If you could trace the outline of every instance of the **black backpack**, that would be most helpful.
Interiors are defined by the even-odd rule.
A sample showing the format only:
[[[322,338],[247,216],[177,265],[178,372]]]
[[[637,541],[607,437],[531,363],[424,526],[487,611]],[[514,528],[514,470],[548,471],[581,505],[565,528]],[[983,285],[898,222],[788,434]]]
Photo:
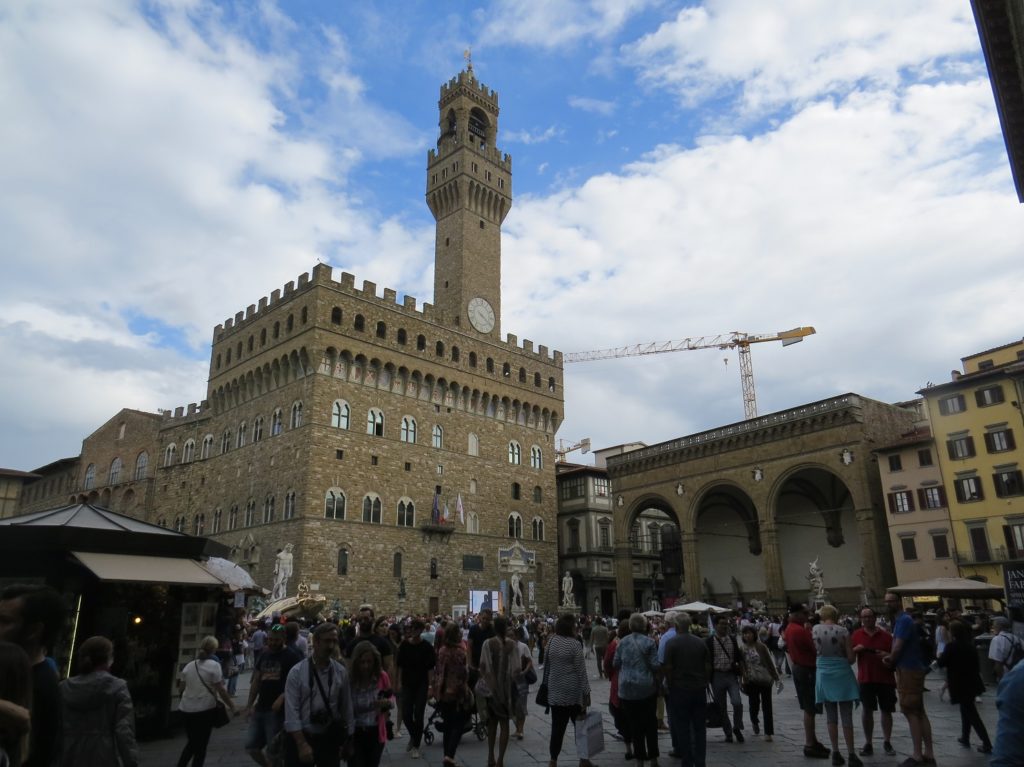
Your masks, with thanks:
[[[924,663],[929,665],[936,659],[936,646],[934,641],[927,629],[923,624],[917,624],[916,627],[921,656]]]
[[[1011,646],[1006,658],[1002,662],[1008,672],[1024,659],[1024,642],[1018,637],[1011,634],[1010,639]]]

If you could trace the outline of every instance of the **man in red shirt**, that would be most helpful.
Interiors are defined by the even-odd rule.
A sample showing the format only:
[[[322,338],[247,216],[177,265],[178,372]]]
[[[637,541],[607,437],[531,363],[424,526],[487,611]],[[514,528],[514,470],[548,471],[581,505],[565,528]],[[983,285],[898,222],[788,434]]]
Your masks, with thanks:
[[[886,754],[895,756],[896,752],[891,744],[892,727],[896,701],[896,685],[893,671],[882,663],[882,658],[891,652],[892,635],[876,626],[876,614],[871,608],[864,606],[860,612],[861,627],[853,632],[851,641],[857,660],[857,673],[863,709],[862,720],[866,743],[860,751],[861,755],[869,756],[873,754],[872,744],[874,723],[873,712],[879,708],[883,739],[883,747]]]
[[[815,715],[822,713],[822,705],[815,702],[816,653],[810,629],[806,624],[808,617],[807,606],[800,604],[793,604],[789,611],[789,622],[783,635],[783,639],[789,659],[798,700],[803,716],[805,736],[804,756],[810,758],[829,758],[831,751],[817,740],[815,733]]]

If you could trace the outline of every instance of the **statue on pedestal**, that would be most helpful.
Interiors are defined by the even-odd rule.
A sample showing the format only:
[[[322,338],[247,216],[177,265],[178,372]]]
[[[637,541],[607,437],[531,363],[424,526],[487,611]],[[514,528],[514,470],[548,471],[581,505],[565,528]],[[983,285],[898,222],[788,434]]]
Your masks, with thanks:
[[[563,598],[562,605],[565,607],[575,607],[574,592],[574,584],[571,572],[566,570],[562,580],[562,586]]]
[[[809,564],[808,580],[810,585],[812,597],[815,602],[825,600],[824,575],[823,570],[819,563],[820,557],[816,557],[814,561]]]
[[[284,599],[287,595],[287,589],[288,581],[293,572],[293,544],[287,543],[277,554],[273,572],[275,577],[272,596],[272,600]]]
[[[521,577],[518,572],[514,572],[511,577],[511,585],[512,593],[511,606],[514,608],[523,608],[523,597],[521,589]]]

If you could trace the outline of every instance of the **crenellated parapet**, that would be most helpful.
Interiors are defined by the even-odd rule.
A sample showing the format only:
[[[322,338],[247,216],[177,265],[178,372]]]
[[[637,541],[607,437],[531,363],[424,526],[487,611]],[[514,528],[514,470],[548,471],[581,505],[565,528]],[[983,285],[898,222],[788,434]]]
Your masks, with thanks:
[[[334,279],[332,266],[320,263],[308,274],[300,274],[296,281],[288,281],[282,290],[277,290],[228,319],[214,328],[214,346],[243,335],[251,326],[315,288],[324,288],[401,317],[408,317],[411,321],[434,324],[438,322],[434,305],[428,302],[420,303],[415,296],[402,295],[400,303],[398,291],[385,287],[379,295],[377,283],[365,279],[357,288],[356,276],[348,272],[341,272],[338,280]],[[488,339],[484,341],[468,333],[462,333],[456,328],[446,327],[444,332],[463,336],[465,349],[482,345],[499,348],[507,352],[561,368],[563,363],[563,353],[543,345],[535,347],[531,340],[524,339],[521,343],[515,334],[507,334],[505,341]]]
[[[498,93],[477,80],[472,70],[462,70],[459,74],[440,86],[439,106],[444,105],[448,99],[454,97],[459,90],[463,88],[491,103],[496,108],[498,104]]]
[[[161,410],[161,429],[171,426],[179,426],[194,422],[205,420],[210,417],[210,410],[209,401],[204,399],[199,403],[190,403],[186,406],[179,406],[171,410]]]

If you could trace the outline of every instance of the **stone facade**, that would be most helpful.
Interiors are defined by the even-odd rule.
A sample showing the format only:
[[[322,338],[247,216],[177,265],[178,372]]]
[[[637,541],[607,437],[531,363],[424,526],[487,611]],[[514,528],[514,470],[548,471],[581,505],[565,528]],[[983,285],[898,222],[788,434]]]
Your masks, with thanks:
[[[558,600],[554,437],[563,415],[562,356],[510,334],[500,338],[500,224],[511,203],[511,160],[496,149],[497,95],[478,83],[469,69],[441,88],[441,136],[428,161],[428,187],[442,160],[461,165],[440,191],[445,209],[428,193],[428,202],[438,221],[436,272],[440,308],[397,293],[342,273],[339,280],[323,263],[214,328],[207,401],[160,416],[124,411],[84,441],[76,493],[148,520],[219,540],[267,587],[273,586],[275,555],[288,542],[294,547],[294,569],[288,592],[304,581],[347,610],[367,601],[387,612],[448,612],[467,603],[469,589],[496,591],[506,577],[497,555],[516,536],[536,557],[522,589],[538,609],[553,610]],[[472,297],[484,297],[495,311],[494,326],[479,332],[465,311]],[[133,486],[108,486],[109,465],[119,455]],[[484,146],[471,143],[479,124],[467,122],[479,105],[486,112]],[[141,485],[134,480],[134,461],[143,450],[149,455],[148,473]],[[93,465],[93,487],[85,488],[85,467]],[[455,133],[448,133],[448,110],[457,115]]]
[[[771,610],[781,611],[787,601],[808,601],[808,564],[819,557],[824,566],[826,588],[833,602],[851,608],[865,596],[874,601],[896,580],[886,524],[885,501],[871,451],[877,445],[890,444],[913,427],[913,411],[849,394],[613,456],[607,461],[614,502],[618,601],[621,606],[634,602],[636,575],[628,532],[646,509],[660,509],[675,521],[680,529],[683,591],[687,599],[706,598],[721,604],[763,599]]]

